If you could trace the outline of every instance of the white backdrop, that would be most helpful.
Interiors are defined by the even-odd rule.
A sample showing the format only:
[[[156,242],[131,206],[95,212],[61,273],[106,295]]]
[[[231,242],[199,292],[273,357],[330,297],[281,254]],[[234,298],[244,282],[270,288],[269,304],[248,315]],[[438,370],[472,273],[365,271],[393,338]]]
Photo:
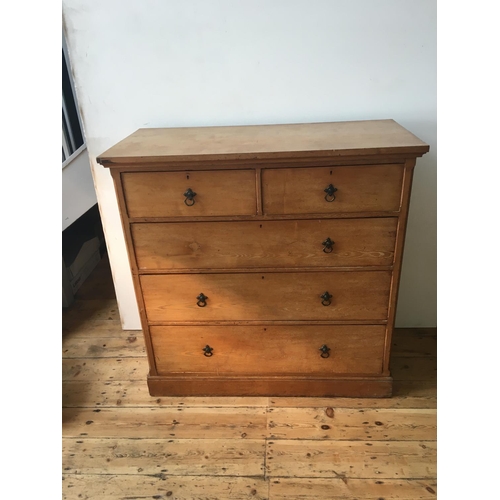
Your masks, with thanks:
[[[63,0],[63,14],[68,46],[109,254],[122,323],[125,329],[141,329],[113,185],[109,172],[95,162],[95,157],[140,127],[163,127],[289,123],[393,118],[431,146],[430,153],[417,161],[409,219],[396,326],[436,326],[436,0],[140,0]]]

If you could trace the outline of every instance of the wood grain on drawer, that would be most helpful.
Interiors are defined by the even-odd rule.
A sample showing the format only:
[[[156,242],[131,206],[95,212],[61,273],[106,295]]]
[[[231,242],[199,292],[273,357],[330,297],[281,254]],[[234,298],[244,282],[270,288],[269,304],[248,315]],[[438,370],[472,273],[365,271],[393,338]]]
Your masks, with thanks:
[[[156,365],[160,375],[172,373],[241,374],[255,375],[264,374],[381,374],[385,331],[385,326],[361,325],[327,326],[189,326],[154,326],[150,328],[155,355]],[[320,349],[325,344],[329,357],[322,359]],[[213,350],[210,357],[205,356],[203,349],[208,345]]]
[[[388,211],[395,212],[400,210],[403,169],[403,165],[372,165],[368,166],[349,166],[302,168],[265,169],[262,174],[264,213],[277,215],[286,214],[328,214],[358,212],[373,212]],[[334,193],[335,199],[332,203],[325,200],[325,190],[331,184],[338,190]]]
[[[389,271],[339,272],[278,273],[198,274],[140,275],[148,322],[223,321],[322,320],[386,320],[391,275]],[[197,306],[197,297],[202,293],[208,297],[205,308]],[[330,305],[322,305],[321,295],[328,291],[332,296]]]
[[[217,170],[213,171],[153,172],[144,172],[122,173],[123,188],[129,217],[157,217],[245,215],[252,215],[256,213],[256,197],[255,174],[254,170]],[[193,206],[186,206],[184,194],[189,188],[196,193]]]
[[[367,218],[363,219],[334,219],[287,221],[193,222],[186,223],[135,223],[131,227],[138,267],[143,270],[176,269],[211,269],[264,267],[284,268],[289,267],[342,266],[389,266],[393,263],[397,218]],[[331,247],[322,244],[329,238],[334,243]]]

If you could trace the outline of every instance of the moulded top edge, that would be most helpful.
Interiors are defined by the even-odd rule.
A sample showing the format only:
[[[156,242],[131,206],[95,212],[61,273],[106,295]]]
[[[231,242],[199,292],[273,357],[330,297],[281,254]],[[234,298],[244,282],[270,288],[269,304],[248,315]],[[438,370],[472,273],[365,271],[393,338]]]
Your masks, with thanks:
[[[366,121],[271,125],[262,125],[219,127],[151,128],[141,128],[109,149],[97,158],[98,163],[110,167],[122,164],[148,164],[161,162],[262,160],[279,158],[288,159],[299,158],[332,157],[403,154],[412,157],[421,156],[429,151],[429,146],[393,120],[372,120]]]

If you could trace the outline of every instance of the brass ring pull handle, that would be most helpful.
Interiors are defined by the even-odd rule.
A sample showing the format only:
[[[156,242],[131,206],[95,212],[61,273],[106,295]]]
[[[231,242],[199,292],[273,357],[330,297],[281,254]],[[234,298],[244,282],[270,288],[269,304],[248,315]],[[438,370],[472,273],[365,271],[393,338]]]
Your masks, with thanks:
[[[189,188],[188,188],[184,194],[185,198],[184,203],[188,206],[193,206],[195,203],[194,197],[195,197],[197,193],[191,190],[193,189]]]
[[[330,355],[329,351],[332,350],[326,346],[328,345],[322,345],[319,350],[321,351],[321,355],[319,355],[323,358],[328,358]]]
[[[332,202],[335,200],[335,196],[334,194],[338,189],[336,188],[331,184],[324,189],[325,194],[326,192],[325,199],[328,202]]]
[[[208,304],[206,304],[206,300],[209,298],[202,293],[200,293],[196,298],[198,299],[197,304],[200,307],[204,307]]]
[[[322,242],[323,247],[324,245],[323,252],[326,253],[331,253],[333,250],[333,245],[336,243],[333,241],[328,237],[325,241]]]
[[[331,303],[331,299],[333,296],[327,291],[320,296],[320,297],[322,300],[322,305],[325,306],[329,306]]]
[[[208,345],[207,345],[202,349],[204,353],[204,356],[209,357],[213,356],[213,348],[212,348]]]

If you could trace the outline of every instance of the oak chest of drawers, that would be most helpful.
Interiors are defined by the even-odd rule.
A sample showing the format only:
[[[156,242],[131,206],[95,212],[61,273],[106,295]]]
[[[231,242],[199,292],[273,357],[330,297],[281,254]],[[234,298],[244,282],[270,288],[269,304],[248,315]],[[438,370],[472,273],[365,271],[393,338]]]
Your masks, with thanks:
[[[112,170],[145,339],[149,363],[148,387],[151,395],[236,395],[359,396],[382,397],[391,395],[392,381],[389,370],[390,350],[414,163],[430,147],[392,120],[263,126],[141,129],[102,154],[97,161]]]

